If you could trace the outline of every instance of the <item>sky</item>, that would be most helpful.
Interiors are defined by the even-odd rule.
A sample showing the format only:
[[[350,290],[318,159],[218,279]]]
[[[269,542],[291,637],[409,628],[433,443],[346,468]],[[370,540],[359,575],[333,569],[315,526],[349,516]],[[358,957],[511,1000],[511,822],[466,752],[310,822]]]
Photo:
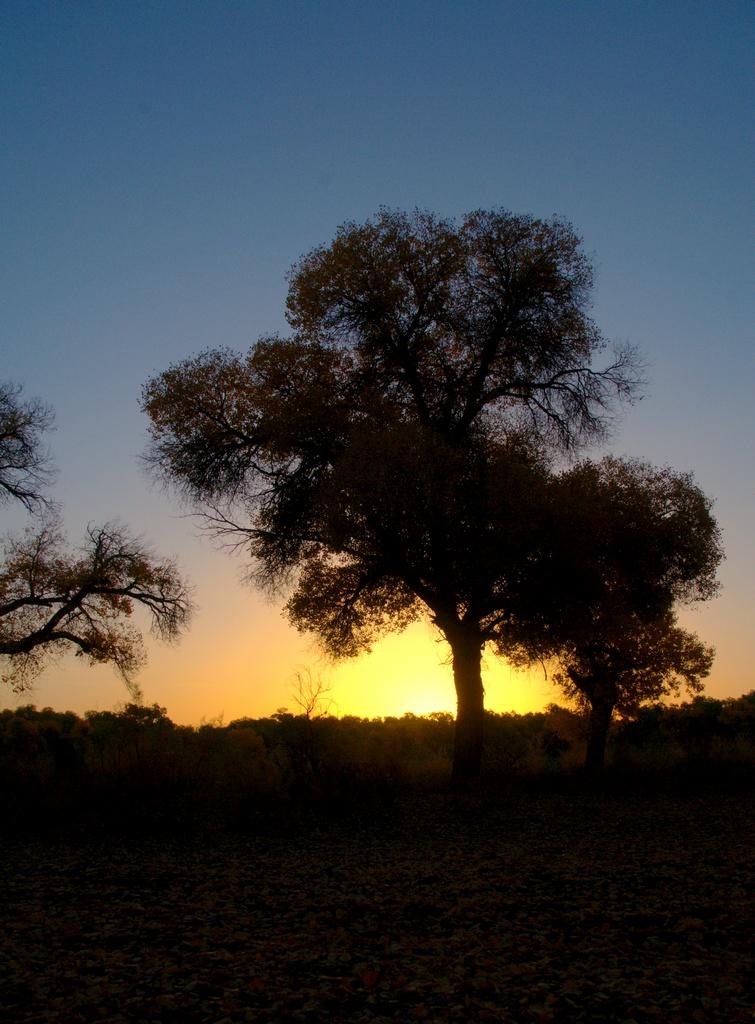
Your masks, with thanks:
[[[448,218],[491,207],[571,221],[596,263],[593,315],[607,339],[639,345],[649,366],[648,397],[627,412],[609,449],[686,471],[713,497],[726,551],[719,598],[680,617],[718,652],[706,692],[733,698],[755,687],[755,617],[752,214],[752,59],[755,12],[749,2],[474,0],[183,2],[63,3],[3,0],[0,17],[0,379],[16,381],[55,407],[56,491],[72,543],[89,524],[120,518],[164,555],[175,555],[194,584],[199,611],[191,630],[176,648],[148,643],[149,662],[139,679],[147,703],[159,703],[179,724],[262,716],[289,706],[295,672],[309,671],[329,686],[337,712],[368,717],[455,709],[447,652],[424,623],[384,640],[369,656],[333,667],[281,617],[280,606],[239,584],[241,565],[216,549],[165,493],[149,485],[138,464],[148,436],[138,397],[147,378],[210,346],[244,351],[263,334],[285,331],[286,272],[301,255],[331,240],[339,224],[369,219],[379,208],[428,209]],[[30,695],[0,691],[5,707],[29,702],[75,712],[113,708],[128,695],[111,669],[70,657],[48,668]],[[485,679],[487,706],[497,711],[535,712],[560,696],[541,672],[520,675],[489,657]],[[0,530],[19,530],[24,516],[7,508]]]

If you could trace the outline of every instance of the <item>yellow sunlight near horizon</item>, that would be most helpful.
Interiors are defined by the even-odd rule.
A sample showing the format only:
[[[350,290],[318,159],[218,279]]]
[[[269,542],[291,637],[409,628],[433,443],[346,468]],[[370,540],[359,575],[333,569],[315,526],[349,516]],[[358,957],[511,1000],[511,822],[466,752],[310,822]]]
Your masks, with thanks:
[[[335,702],[334,713],[371,717],[400,716],[407,712],[422,715],[437,711],[455,712],[456,702],[451,666],[446,661],[449,652],[447,643],[436,641],[428,624],[416,623],[402,634],[386,636],[370,653],[356,660],[331,666],[309,665],[310,671],[332,687],[329,695]],[[558,694],[544,677],[542,671],[518,672],[490,653],[484,659],[483,680],[486,692],[485,706],[492,711],[523,713],[542,710],[548,703],[558,700]],[[291,700],[287,705],[294,711]]]

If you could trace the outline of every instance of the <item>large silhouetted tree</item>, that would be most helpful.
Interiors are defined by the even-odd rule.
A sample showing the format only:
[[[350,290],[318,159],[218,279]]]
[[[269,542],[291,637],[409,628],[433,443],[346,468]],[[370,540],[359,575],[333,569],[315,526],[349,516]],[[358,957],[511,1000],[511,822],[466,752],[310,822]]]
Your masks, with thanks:
[[[136,606],[149,611],[153,633],[165,640],[175,640],[189,621],[192,609],[190,593],[173,559],[159,559],[144,541],[133,537],[119,522],[88,528],[85,541],[78,550],[69,550],[57,518],[57,506],[45,492],[50,479],[50,456],[44,444],[44,433],[52,423],[52,410],[37,400],[23,399],[23,390],[17,384],[0,386],[0,500],[18,500],[38,521],[20,536],[10,535],[0,540],[0,679],[23,692],[49,661],[70,648],[91,663],[110,662],[118,671],[133,697],[139,695],[134,676],[144,661],[142,633],[129,622]]]
[[[172,367],[145,385],[142,405],[152,420],[147,462],[155,476],[175,486],[220,534],[248,548],[253,582],[288,591],[287,613],[298,627],[312,631],[338,657],[367,650],[376,638],[427,614],[449,643],[458,700],[454,776],[461,783],[479,774],[482,750],[483,700],[481,657],[485,644],[494,640],[519,595],[536,535],[548,480],[546,453],[603,436],[616,398],[631,398],[639,383],[633,354],[626,350],[597,366],[605,343],[588,313],[593,271],[570,225],[560,220],[542,221],[498,211],[471,213],[460,226],[427,213],[382,213],[367,224],[342,226],[332,244],[309,253],[292,269],[287,306],[292,338],[264,338],[245,356],[214,350]]]
[[[548,520],[530,564],[526,583],[530,596],[506,622],[498,645],[515,662],[551,661],[556,683],[589,712],[586,761],[587,771],[598,772],[603,768],[608,730],[614,711],[631,715],[644,703],[678,692],[683,684],[691,694],[699,692],[712,664],[714,652],[695,635],[678,626],[676,616],[679,606],[707,600],[717,592],[716,571],[723,556],[720,532],[711,511],[712,504],[689,474],[655,468],[638,460],[606,458],[600,464],[583,463],[553,479]]]

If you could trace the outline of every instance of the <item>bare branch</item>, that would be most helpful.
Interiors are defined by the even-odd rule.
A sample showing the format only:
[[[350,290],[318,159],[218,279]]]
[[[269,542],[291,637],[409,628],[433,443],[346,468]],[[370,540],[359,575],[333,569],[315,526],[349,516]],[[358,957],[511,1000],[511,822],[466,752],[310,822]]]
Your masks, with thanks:
[[[23,387],[7,382],[0,384],[0,504],[6,504],[12,500],[19,501],[30,513],[39,514],[55,512],[56,504],[44,493],[54,477],[50,453],[43,440],[43,435],[53,427],[54,414],[51,408],[35,398],[23,399]]]
[[[149,612],[151,630],[161,641],[175,641],[189,624],[193,608],[190,587],[182,580],[174,559],[158,559],[144,542],[131,537],[117,522],[87,529],[87,539],[79,552],[70,553],[56,522],[48,521],[40,531],[27,530],[23,536],[7,538],[0,575],[0,655],[7,661],[3,679],[17,689],[24,689],[49,660],[71,647],[91,663],[110,662],[129,686],[144,661],[142,632],[127,623],[136,605]]]

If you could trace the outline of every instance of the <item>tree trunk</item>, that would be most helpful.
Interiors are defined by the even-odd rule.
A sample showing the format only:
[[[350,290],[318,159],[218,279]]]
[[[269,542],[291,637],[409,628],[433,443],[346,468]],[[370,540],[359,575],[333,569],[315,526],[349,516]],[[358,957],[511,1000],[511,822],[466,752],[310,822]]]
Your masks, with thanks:
[[[615,702],[614,698],[604,695],[594,695],[591,700],[591,706],[588,724],[587,747],[585,765],[586,773],[590,776],[595,777],[601,774],[604,768],[607,736],[611,721]]]
[[[484,696],[481,674],[482,644],[479,636],[458,636],[449,641],[452,651],[454,679],[457,696],[457,711],[454,738],[452,784],[457,788],[466,788],[478,781],[481,773],[483,748]]]

